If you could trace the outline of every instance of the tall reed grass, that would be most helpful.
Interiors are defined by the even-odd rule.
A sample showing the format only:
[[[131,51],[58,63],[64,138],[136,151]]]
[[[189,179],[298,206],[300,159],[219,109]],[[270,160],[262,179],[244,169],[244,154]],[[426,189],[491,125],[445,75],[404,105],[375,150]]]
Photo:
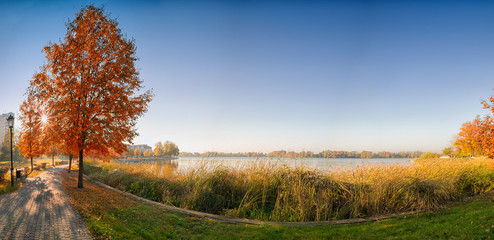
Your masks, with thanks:
[[[283,165],[260,161],[241,168],[228,168],[209,162],[204,162],[200,167],[182,171],[176,171],[176,166],[150,163],[132,164],[102,163],[93,162],[86,168],[87,174],[117,188],[149,199],[184,208],[224,215],[272,221],[318,221],[372,216],[407,211],[429,211],[437,209],[445,203],[488,191],[494,188],[494,160],[486,158],[473,159],[418,159],[410,166],[392,165],[384,166],[362,165],[354,169],[342,169],[325,172],[313,170],[303,166],[293,168]]]

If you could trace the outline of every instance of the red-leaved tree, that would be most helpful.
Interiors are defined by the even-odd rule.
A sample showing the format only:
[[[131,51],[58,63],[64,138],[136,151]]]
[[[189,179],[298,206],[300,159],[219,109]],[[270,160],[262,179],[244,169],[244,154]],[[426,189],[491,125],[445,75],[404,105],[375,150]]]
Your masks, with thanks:
[[[54,110],[53,127],[56,131],[57,139],[63,139],[64,149],[70,152],[77,152],[79,156],[79,174],[78,187],[83,188],[84,153],[87,152],[100,157],[105,157],[112,154],[123,154],[127,149],[125,143],[132,143],[132,139],[137,135],[135,127],[137,119],[147,111],[148,104],[152,99],[153,95],[151,91],[142,91],[142,82],[139,78],[139,73],[136,67],[136,47],[133,39],[128,39],[122,34],[117,22],[104,13],[103,9],[92,6],[88,6],[83,8],[67,26],[67,32],[64,39],[59,43],[50,44],[44,48],[47,62],[33,78],[30,85],[30,90],[40,102],[50,102],[50,108]]]
[[[42,156],[44,152],[43,135],[41,120],[41,116],[40,103],[36,102],[35,98],[29,94],[26,100],[21,104],[20,108],[20,112],[19,119],[21,123],[22,127],[19,136],[19,142],[18,144],[19,150],[24,157],[30,159],[31,163],[31,172],[34,168],[33,159]]]
[[[464,123],[461,128],[457,138],[455,142],[455,146],[457,147],[458,153],[461,156],[487,156],[494,157],[494,120],[492,116],[486,116],[481,119],[478,115],[473,121]]]

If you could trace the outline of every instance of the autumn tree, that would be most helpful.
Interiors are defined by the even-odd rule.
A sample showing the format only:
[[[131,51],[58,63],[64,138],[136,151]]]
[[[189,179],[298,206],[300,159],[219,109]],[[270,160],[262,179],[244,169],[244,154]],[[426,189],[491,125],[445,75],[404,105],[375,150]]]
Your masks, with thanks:
[[[168,156],[175,156],[179,155],[180,152],[178,146],[174,143],[170,141],[165,141],[165,144],[163,146],[163,155]]]
[[[446,156],[450,156],[454,155],[454,151],[453,147],[446,147],[448,148],[444,148],[442,151],[442,153]]]
[[[46,63],[39,72],[35,74],[30,84],[30,89],[40,102],[50,102],[50,107],[56,111],[53,123],[59,137],[65,139],[67,147],[78,153],[79,161],[79,172],[78,187],[83,188],[84,156],[85,152],[104,157],[114,154],[123,154],[127,149],[126,143],[130,143],[137,134],[135,127],[137,119],[145,113],[153,95],[151,91],[143,91],[142,82],[135,64],[137,59],[135,41],[124,36],[119,28],[116,20],[112,19],[101,9],[90,5],[85,7],[66,25],[67,32],[63,40],[58,43],[51,43],[43,49],[46,55]]]
[[[72,164],[75,155],[76,156],[77,156],[77,152],[70,146],[70,142],[68,139],[62,138],[64,139],[60,139],[61,143],[59,146],[60,148],[60,153],[65,154],[63,155],[68,156],[69,160],[68,174],[69,173],[71,172]]]
[[[155,144],[154,153],[155,156],[160,156],[164,155],[164,150],[162,142],[158,141],[160,142],[158,142]]]
[[[143,155],[146,157],[148,157],[152,156],[153,153],[152,150],[148,149],[149,150],[144,151]]]
[[[34,97],[28,94],[27,99],[21,104],[20,109],[19,121],[21,122],[22,127],[19,134],[19,145],[18,143],[19,150],[24,157],[30,159],[31,165],[31,173],[34,168],[33,158],[36,158],[42,156],[44,152],[43,135],[42,129],[40,104],[36,102]]]
[[[494,118],[491,116],[484,118],[484,124],[483,133],[485,137],[483,140],[483,143],[486,149],[486,153],[489,157],[494,158]],[[488,100],[484,100],[481,102],[483,105],[484,109],[489,109],[494,115],[494,96],[491,96]]]
[[[141,156],[141,151],[136,147],[134,150],[134,156],[139,157]]]
[[[59,154],[59,145],[62,144],[62,140],[58,137],[57,132],[54,128],[54,124],[45,124],[43,131],[42,140],[45,149],[45,153],[47,157],[51,157],[52,161],[52,166],[55,166],[54,157]]]
[[[128,147],[127,151],[126,156],[130,157],[134,156],[134,152],[133,148],[129,147]]]
[[[478,116],[474,120],[464,123],[461,128],[455,143],[454,145],[457,147],[458,153],[461,156],[479,156],[486,155],[494,158],[494,120],[492,116],[485,116],[483,119]]]

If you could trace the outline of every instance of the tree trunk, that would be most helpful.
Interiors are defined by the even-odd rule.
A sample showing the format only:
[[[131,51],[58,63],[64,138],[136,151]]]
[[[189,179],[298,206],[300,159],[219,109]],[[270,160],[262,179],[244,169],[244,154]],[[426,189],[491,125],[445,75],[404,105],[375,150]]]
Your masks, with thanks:
[[[83,165],[83,152],[82,148],[79,152],[79,167],[78,184],[78,188],[83,188],[83,168],[84,170]]]
[[[71,167],[73,155],[71,154],[69,154],[69,162],[68,173],[72,172],[71,171]]]
[[[34,169],[33,164],[33,159],[31,156],[30,160],[31,158],[31,173],[32,173]]]
[[[52,166],[55,166],[54,161],[54,154],[52,151]]]

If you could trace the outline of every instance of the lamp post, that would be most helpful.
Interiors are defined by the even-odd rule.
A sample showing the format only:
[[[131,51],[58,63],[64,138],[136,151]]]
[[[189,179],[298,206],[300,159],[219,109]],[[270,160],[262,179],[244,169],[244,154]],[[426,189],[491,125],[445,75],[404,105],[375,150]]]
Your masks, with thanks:
[[[7,119],[9,128],[10,128],[10,141],[11,159],[11,186],[14,187],[14,184],[13,161],[13,141],[12,142],[13,134],[14,118],[11,114]]]

